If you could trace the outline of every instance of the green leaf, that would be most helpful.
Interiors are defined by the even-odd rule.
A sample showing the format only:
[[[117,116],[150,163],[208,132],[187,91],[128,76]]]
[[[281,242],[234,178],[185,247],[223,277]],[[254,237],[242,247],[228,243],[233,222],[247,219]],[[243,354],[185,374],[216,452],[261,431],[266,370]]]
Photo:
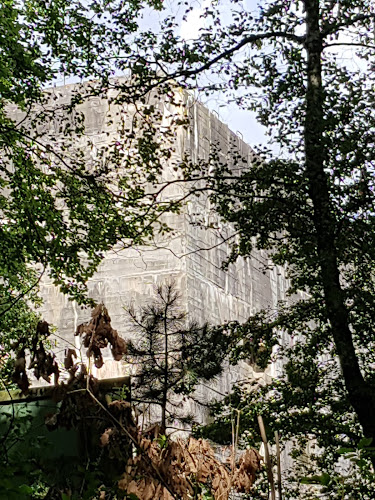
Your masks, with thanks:
[[[373,441],[373,438],[365,438],[365,437],[361,439],[358,444],[358,449],[361,449],[369,447]]]
[[[331,477],[329,474],[325,473],[322,474],[309,477],[304,477],[300,480],[301,484],[320,484],[324,486],[328,486],[329,482],[330,484]]]
[[[19,486],[19,491],[23,494],[32,494],[34,490],[29,486],[25,484]]]
[[[337,450],[337,453],[342,454],[354,453],[352,452],[356,451],[352,448],[351,448],[342,447]]]

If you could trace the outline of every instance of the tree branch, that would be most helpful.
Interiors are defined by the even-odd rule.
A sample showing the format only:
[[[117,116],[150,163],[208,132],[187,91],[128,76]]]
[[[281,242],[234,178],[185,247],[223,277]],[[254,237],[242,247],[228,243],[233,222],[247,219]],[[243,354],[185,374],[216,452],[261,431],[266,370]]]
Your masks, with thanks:
[[[2,316],[7,312],[19,301],[24,297],[34,288],[39,284],[45,272],[45,268],[44,266],[43,270],[37,280],[25,291],[19,294],[10,304],[6,309],[0,312],[0,316]],[[5,305],[3,304],[5,303],[1,304],[0,305]]]
[[[254,35],[250,35],[244,38],[237,44],[229,49],[226,50],[214,58],[203,65],[199,68],[193,70],[187,71],[181,71],[176,73],[175,76],[192,76],[200,73],[204,71],[223,59],[226,59],[246,45],[262,40],[276,38],[281,38],[293,41],[302,44],[305,42],[305,36],[298,36],[291,33],[280,31],[266,33]]]
[[[333,24],[332,24],[325,29],[321,30],[321,35],[324,37],[331,34],[336,33],[342,28],[347,28],[351,26],[352,26],[358,22],[369,20],[375,20],[375,14],[359,14],[351,19],[346,19],[345,21]]]
[[[335,46],[342,46],[359,47],[363,47],[368,48],[375,49],[375,45],[370,45],[363,43],[359,43],[341,42],[333,42],[335,43],[325,44],[323,48],[324,49],[329,48]]]

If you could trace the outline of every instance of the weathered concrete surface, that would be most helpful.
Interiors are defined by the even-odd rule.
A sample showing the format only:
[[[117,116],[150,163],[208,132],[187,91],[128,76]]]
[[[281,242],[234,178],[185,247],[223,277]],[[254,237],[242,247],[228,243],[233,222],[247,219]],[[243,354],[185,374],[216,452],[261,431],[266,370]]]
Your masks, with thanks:
[[[183,214],[168,216],[168,222],[174,229],[173,234],[157,241],[158,248],[142,247],[109,252],[89,284],[90,296],[105,304],[111,316],[113,325],[123,337],[132,336],[132,330],[124,307],[131,303],[138,306],[152,300],[156,286],[173,278],[177,283],[182,295],[182,304],[190,318],[215,324],[230,320],[246,320],[248,316],[263,307],[276,307],[277,300],[286,298],[287,280],[283,269],[265,270],[268,260],[266,252],[254,251],[252,257],[246,260],[241,258],[226,271],[221,270],[222,261],[229,255],[228,243],[222,243],[217,231],[204,229],[191,223],[198,217],[209,223],[213,221],[219,225],[221,234],[230,235],[232,228],[220,224],[205,197],[191,199]],[[187,151],[193,160],[207,159],[212,144],[219,144],[223,160],[230,159],[232,146],[251,162],[252,152],[248,146],[213,114],[190,97],[185,97],[188,111],[182,110],[183,115],[189,114],[190,128],[176,132],[171,164],[166,166],[165,178],[171,179],[173,162],[177,162]],[[78,344],[73,335],[78,325],[90,318],[90,311],[80,307],[58,292],[49,279],[45,279],[41,287],[44,300],[42,313],[46,320],[57,327],[57,333],[62,350],[64,343]],[[87,137],[79,140],[78,146],[84,148],[85,141],[90,142],[92,150],[113,140],[116,136],[116,119],[121,120],[122,110],[117,114],[109,107],[107,98],[96,97],[84,104],[82,108],[85,116]],[[260,377],[266,376],[253,371],[252,367],[244,365],[240,371],[230,370],[222,378],[217,388],[225,394],[235,380],[246,375]],[[123,368],[118,364],[108,361],[105,370],[107,376],[120,375]],[[68,86],[54,90],[59,100],[68,100],[73,86]],[[169,124],[171,110],[166,106],[160,106],[165,127]],[[181,195],[181,187],[177,186],[166,194],[170,197]],[[200,392],[207,400],[209,396],[206,389],[201,388]],[[107,118],[110,113],[115,122],[108,125]]]

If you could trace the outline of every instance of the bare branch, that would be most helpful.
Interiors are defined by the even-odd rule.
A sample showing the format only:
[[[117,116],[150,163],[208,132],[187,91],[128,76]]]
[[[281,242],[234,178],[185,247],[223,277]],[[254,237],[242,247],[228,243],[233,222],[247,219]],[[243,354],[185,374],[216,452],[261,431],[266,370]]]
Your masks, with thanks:
[[[324,49],[329,48],[335,46],[342,46],[359,47],[363,47],[373,49],[375,49],[375,45],[371,45],[363,43],[347,42],[335,42],[333,43],[325,44],[323,48]]]

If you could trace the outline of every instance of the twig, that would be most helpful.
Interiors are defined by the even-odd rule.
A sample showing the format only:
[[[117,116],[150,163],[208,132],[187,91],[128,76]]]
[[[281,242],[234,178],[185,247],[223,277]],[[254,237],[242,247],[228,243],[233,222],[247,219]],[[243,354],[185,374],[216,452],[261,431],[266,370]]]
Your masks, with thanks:
[[[159,471],[152,461],[144,451],[138,442],[132,435],[121,423],[117,418],[113,416],[111,412],[101,403],[91,391],[88,387],[87,392],[90,396],[100,407],[119,427],[123,432],[130,440],[134,445],[149,462],[152,468],[155,472],[158,478],[161,483],[167,490],[169,492],[173,499],[177,500],[173,492],[170,487],[161,475]]]
[[[267,438],[264,425],[263,420],[261,415],[258,415],[258,422],[260,430],[262,440],[264,445],[265,455],[265,459],[267,470],[267,474],[270,487],[271,491],[271,498],[272,500],[276,500],[276,497],[274,481],[271,462],[269,452]]]
[[[34,288],[39,284],[45,272],[45,268],[44,268],[37,280],[24,292],[20,293],[11,303],[6,309],[1,311],[0,314],[2,316],[7,312],[20,300],[24,297]],[[5,303],[1,304],[0,305],[5,305]]]
[[[144,403],[143,402],[142,418],[141,435],[143,435],[144,426],[146,410],[146,404]]]
[[[275,431],[274,435],[275,435],[276,448],[277,460],[277,480],[278,494],[279,500],[282,500],[282,493],[281,472],[281,462],[280,447],[279,436],[278,431]]]
[[[237,408],[237,421],[236,425],[235,442],[235,447],[233,451],[234,455],[234,462],[235,464],[237,450],[238,444],[239,432],[240,422],[240,418],[241,410],[238,410]]]

